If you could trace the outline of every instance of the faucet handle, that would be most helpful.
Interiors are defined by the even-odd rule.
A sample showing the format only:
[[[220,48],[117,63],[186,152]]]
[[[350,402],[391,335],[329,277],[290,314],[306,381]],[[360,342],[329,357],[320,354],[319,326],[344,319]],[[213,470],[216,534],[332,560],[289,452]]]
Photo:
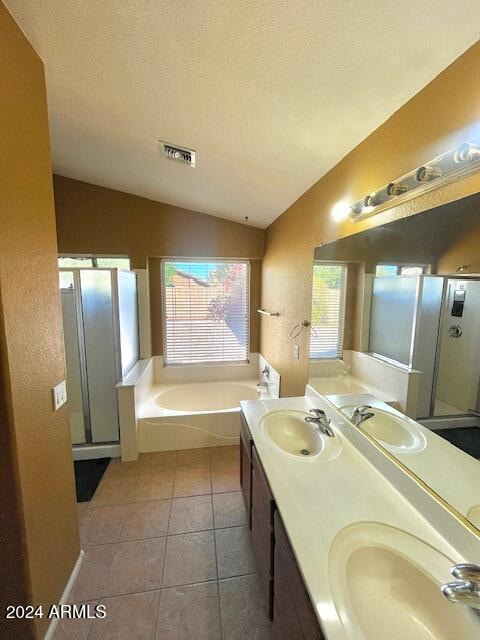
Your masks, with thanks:
[[[455,565],[450,569],[450,573],[456,578],[460,580],[464,580],[469,581],[475,583],[480,583],[480,566],[470,563],[461,563]]]
[[[365,404],[366,405],[360,405],[356,407],[355,408],[354,412],[356,413],[360,413],[371,409],[373,408],[369,405]]]
[[[479,598],[479,594],[475,584],[466,580],[461,580],[444,584],[441,586],[441,590],[444,595],[450,602],[464,604],[478,609],[480,605]]]
[[[324,416],[326,415],[324,410],[316,408],[313,408],[309,410],[309,412],[318,416]]]

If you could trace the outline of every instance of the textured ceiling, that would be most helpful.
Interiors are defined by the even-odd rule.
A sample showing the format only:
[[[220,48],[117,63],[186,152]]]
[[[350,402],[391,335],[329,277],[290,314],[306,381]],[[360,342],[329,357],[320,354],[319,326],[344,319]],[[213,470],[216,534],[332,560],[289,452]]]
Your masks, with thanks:
[[[6,0],[6,4],[45,63],[54,171],[60,174],[222,217],[265,227],[347,153],[479,38],[480,4],[477,0],[438,0],[434,2],[369,0],[100,0]],[[196,169],[166,161],[159,152],[158,138],[197,150]]]

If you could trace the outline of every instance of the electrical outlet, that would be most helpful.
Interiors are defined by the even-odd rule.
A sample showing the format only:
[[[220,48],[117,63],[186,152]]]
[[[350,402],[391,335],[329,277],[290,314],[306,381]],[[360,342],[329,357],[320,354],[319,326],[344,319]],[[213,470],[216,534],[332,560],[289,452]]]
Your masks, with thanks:
[[[299,345],[294,345],[294,359],[298,360],[300,356],[300,352]]]
[[[52,391],[53,393],[53,406],[55,412],[57,410],[67,402],[67,396],[66,381],[62,381],[62,382],[53,387]]]

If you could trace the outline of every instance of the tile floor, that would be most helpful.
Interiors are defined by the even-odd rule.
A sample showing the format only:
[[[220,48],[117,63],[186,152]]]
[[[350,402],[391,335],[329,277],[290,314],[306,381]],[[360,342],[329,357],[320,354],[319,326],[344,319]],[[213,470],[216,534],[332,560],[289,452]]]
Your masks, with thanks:
[[[266,640],[271,638],[270,624],[264,611],[257,570],[239,484],[239,447],[214,448],[144,454],[134,463],[111,462],[91,502],[78,505],[81,542],[85,553],[84,564],[69,598],[72,603],[105,604],[107,613],[106,619],[63,620],[57,628],[54,640],[241,640],[245,639]]]

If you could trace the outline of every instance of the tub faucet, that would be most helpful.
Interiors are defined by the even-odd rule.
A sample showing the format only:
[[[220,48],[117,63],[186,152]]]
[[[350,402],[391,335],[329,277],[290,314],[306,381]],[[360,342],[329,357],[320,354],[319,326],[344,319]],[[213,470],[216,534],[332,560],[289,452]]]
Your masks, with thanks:
[[[262,382],[257,383],[257,387],[266,391],[268,391],[269,387],[269,386],[268,382],[264,381],[260,381]]]
[[[480,567],[476,565],[464,563],[455,565],[449,571],[457,580],[442,585],[441,591],[450,602],[455,603],[463,604],[471,607],[480,610]]]
[[[361,405],[356,407],[353,412],[351,418],[355,426],[359,426],[365,421],[373,417],[374,413],[368,410],[372,409],[372,407],[368,405]]]
[[[323,410],[313,408],[315,409],[310,409],[310,413],[315,414],[314,416],[305,416],[305,422],[310,423],[316,424],[321,432],[329,437],[334,437],[334,433],[330,426],[330,421]]]

